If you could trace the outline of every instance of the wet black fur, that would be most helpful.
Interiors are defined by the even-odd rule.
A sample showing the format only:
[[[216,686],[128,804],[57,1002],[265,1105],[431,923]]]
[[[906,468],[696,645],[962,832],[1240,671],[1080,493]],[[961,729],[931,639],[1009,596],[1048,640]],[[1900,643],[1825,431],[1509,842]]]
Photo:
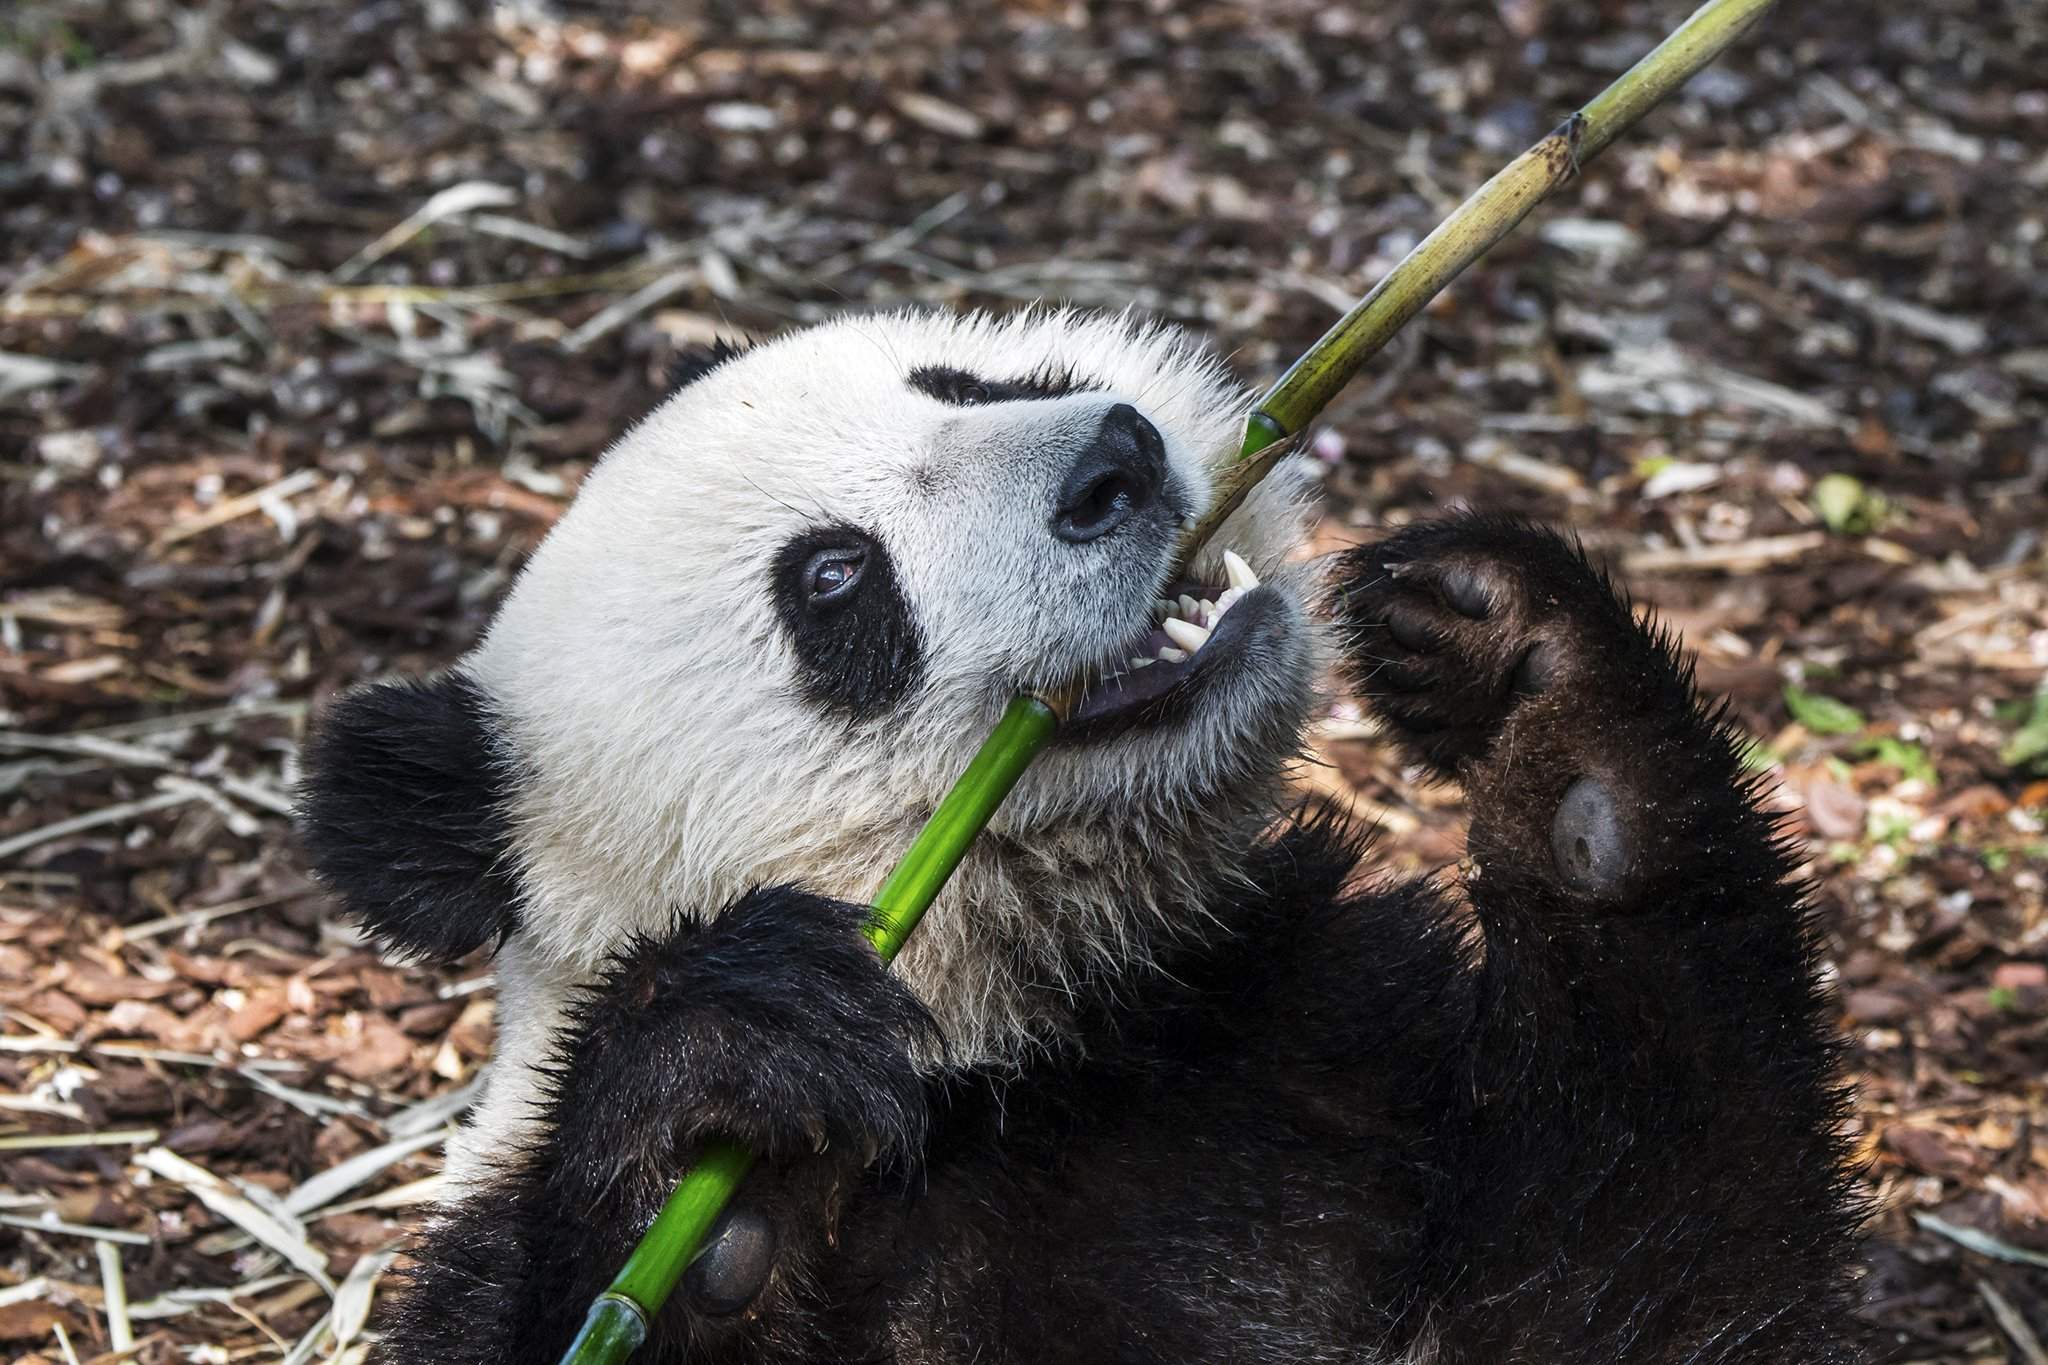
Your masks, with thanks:
[[[923,678],[924,648],[918,624],[896,578],[893,564],[884,546],[857,529],[843,524],[815,527],[791,538],[777,553],[771,571],[771,594],[775,610],[796,657],[798,690],[811,705],[856,721],[887,714]],[[842,598],[821,604],[810,600],[808,567],[819,552],[843,552],[860,556],[860,579]]]
[[[348,913],[383,944],[420,960],[449,961],[512,932],[518,925],[519,886],[508,856],[506,797],[516,779],[514,766],[495,735],[487,701],[475,682],[453,671],[434,680],[370,684],[342,696],[317,719],[302,756],[304,773],[297,801],[298,834],[316,873],[340,895]]]
[[[709,928],[686,927],[627,952],[566,1039],[542,1147],[506,1154],[503,1180],[425,1233],[417,1278],[382,1360],[552,1362],[639,1228],[708,1134],[733,1134],[771,1153],[741,1196],[776,1222],[777,1270],[753,1310],[721,1319],[672,1302],[644,1361],[1367,1362],[1433,1343],[1437,1365],[1543,1362],[1834,1365],[1863,1358],[1844,1328],[1857,1211],[1845,1190],[1844,1106],[1803,889],[1715,711],[1701,705],[1669,641],[1642,628],[1571,546],[1516,522],[1468,519],[1413,529],[1337,561],[1332,596],[1360,688],[1419,755],[1466,782],[1474,820],[1462,899],[1432,883],[1359,890],[1360,847],[1312,812],[1288,822],[1209,898],[1220,931],[1085,1001],[1075,1045],[1006,1076],[964,1074],[917,1089],[902,1053],[926,1023],[857,938],[858,912],[778,889],[754,894]],[[1591,773],[1629,810],[1630,878],[1618,905],[1575,900],[1552,862],[1549,819],[1565,787]],[[864,1132],[889,1156],[865,1166]]]

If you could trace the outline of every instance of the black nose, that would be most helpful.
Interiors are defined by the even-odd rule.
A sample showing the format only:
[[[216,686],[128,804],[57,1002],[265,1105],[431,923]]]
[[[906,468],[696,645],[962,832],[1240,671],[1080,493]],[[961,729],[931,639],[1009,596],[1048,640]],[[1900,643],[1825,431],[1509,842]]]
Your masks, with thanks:
[[[1051,525],[1056,537],[1071,544],[1084,544],[1111,534],[1159,499],[1165,480],[1166,464],[1164,444],[1156,428],[1130,404],[1117,404],[1105,415],[1099,429],[1062,480]]]

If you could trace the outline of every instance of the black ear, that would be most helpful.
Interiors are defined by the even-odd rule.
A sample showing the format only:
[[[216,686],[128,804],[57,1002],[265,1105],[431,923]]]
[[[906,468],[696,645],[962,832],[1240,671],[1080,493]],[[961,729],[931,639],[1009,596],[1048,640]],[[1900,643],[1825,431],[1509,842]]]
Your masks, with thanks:
[[[719,337],[708,346],[690,346],[680,351],[670,362],[668,372],[668,385],[671,393],[700,379],[722,364],[743,354],[749,343],[734,343]]]
[[[506,805],[514,770],[481,689],[467,675],[455,671],[437,679],[373,684],[345,694],[321,715],[304,750],[297,814],[298,834],[317,874],[342,896],[348,913],[384,944],[415,959],[450,961],[518,928],[519,882],[511,862]]]

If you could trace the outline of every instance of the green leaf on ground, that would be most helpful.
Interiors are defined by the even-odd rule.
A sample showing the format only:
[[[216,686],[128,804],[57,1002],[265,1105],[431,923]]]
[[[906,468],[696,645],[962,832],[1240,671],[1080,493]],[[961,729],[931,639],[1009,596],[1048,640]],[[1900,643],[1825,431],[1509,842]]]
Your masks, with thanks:
[[[1816,734],[1831,735],[1853,734],[1861,731],[1866,723],[1862,714],[1845,703],[1820,694],[1808,692],[1795,684],[1788,684],[1784,690],[1784,698],[1789,712],[1794,719]]]
[[[1896,847],[1903,845],[1910,836],[1913,821],[1911,816],[1901,812],[1874,807],[1869,813],[1866,820],[1866,837],[1871,843],[1892,845]]]
[[[2002,761],[2015,768],[2027,767],[2037,771],[2048,772],[2048,690],[2034,696],[2031,714],[2002,749],[2000,756]]]
[[[1890,516],[1890,502],[1850,475],[1837,473],[1824,476],[1813,487],[1811,501],[1815,511],[1830,530],[1840,534],[1868,534],[1880,528]]]
[[[1854,752],[1860,757],[1868,757],[1897,768],[1904,779],[1921,781],[1933,786],[1937,784],[1937,774],[1933,764],[1923,747],[1915,743],[1888,736],[1879,736],[1860,744]]]

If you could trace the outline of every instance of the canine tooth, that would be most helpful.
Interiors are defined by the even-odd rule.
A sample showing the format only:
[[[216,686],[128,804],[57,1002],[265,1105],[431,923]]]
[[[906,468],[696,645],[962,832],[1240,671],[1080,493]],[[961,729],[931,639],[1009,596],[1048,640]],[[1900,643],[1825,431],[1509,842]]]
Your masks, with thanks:
[[[1209,631],[1194,623],[1176,618],[1169,618],[1163,624],[1164,631],[1175,643],[1190,653],[1199,651],[1211,636]]]
[[[1197,610],[1197,603],[1191,595],[1183,594],[1178,599],[1178,611],[1181,616],[1190,620],[1195,617]]]
[[[1175,663],[1185,663],[1190,656],[1185,652],[1179,649],[1168,646],[1158,650],[1157,657],[1160,661]]]
[[[1260,585],[1260,580],[1244,559],[1235,552],[1227,549],[1223,553],[1223,561],[1228,581],[1231,587],[1247,592]]]

